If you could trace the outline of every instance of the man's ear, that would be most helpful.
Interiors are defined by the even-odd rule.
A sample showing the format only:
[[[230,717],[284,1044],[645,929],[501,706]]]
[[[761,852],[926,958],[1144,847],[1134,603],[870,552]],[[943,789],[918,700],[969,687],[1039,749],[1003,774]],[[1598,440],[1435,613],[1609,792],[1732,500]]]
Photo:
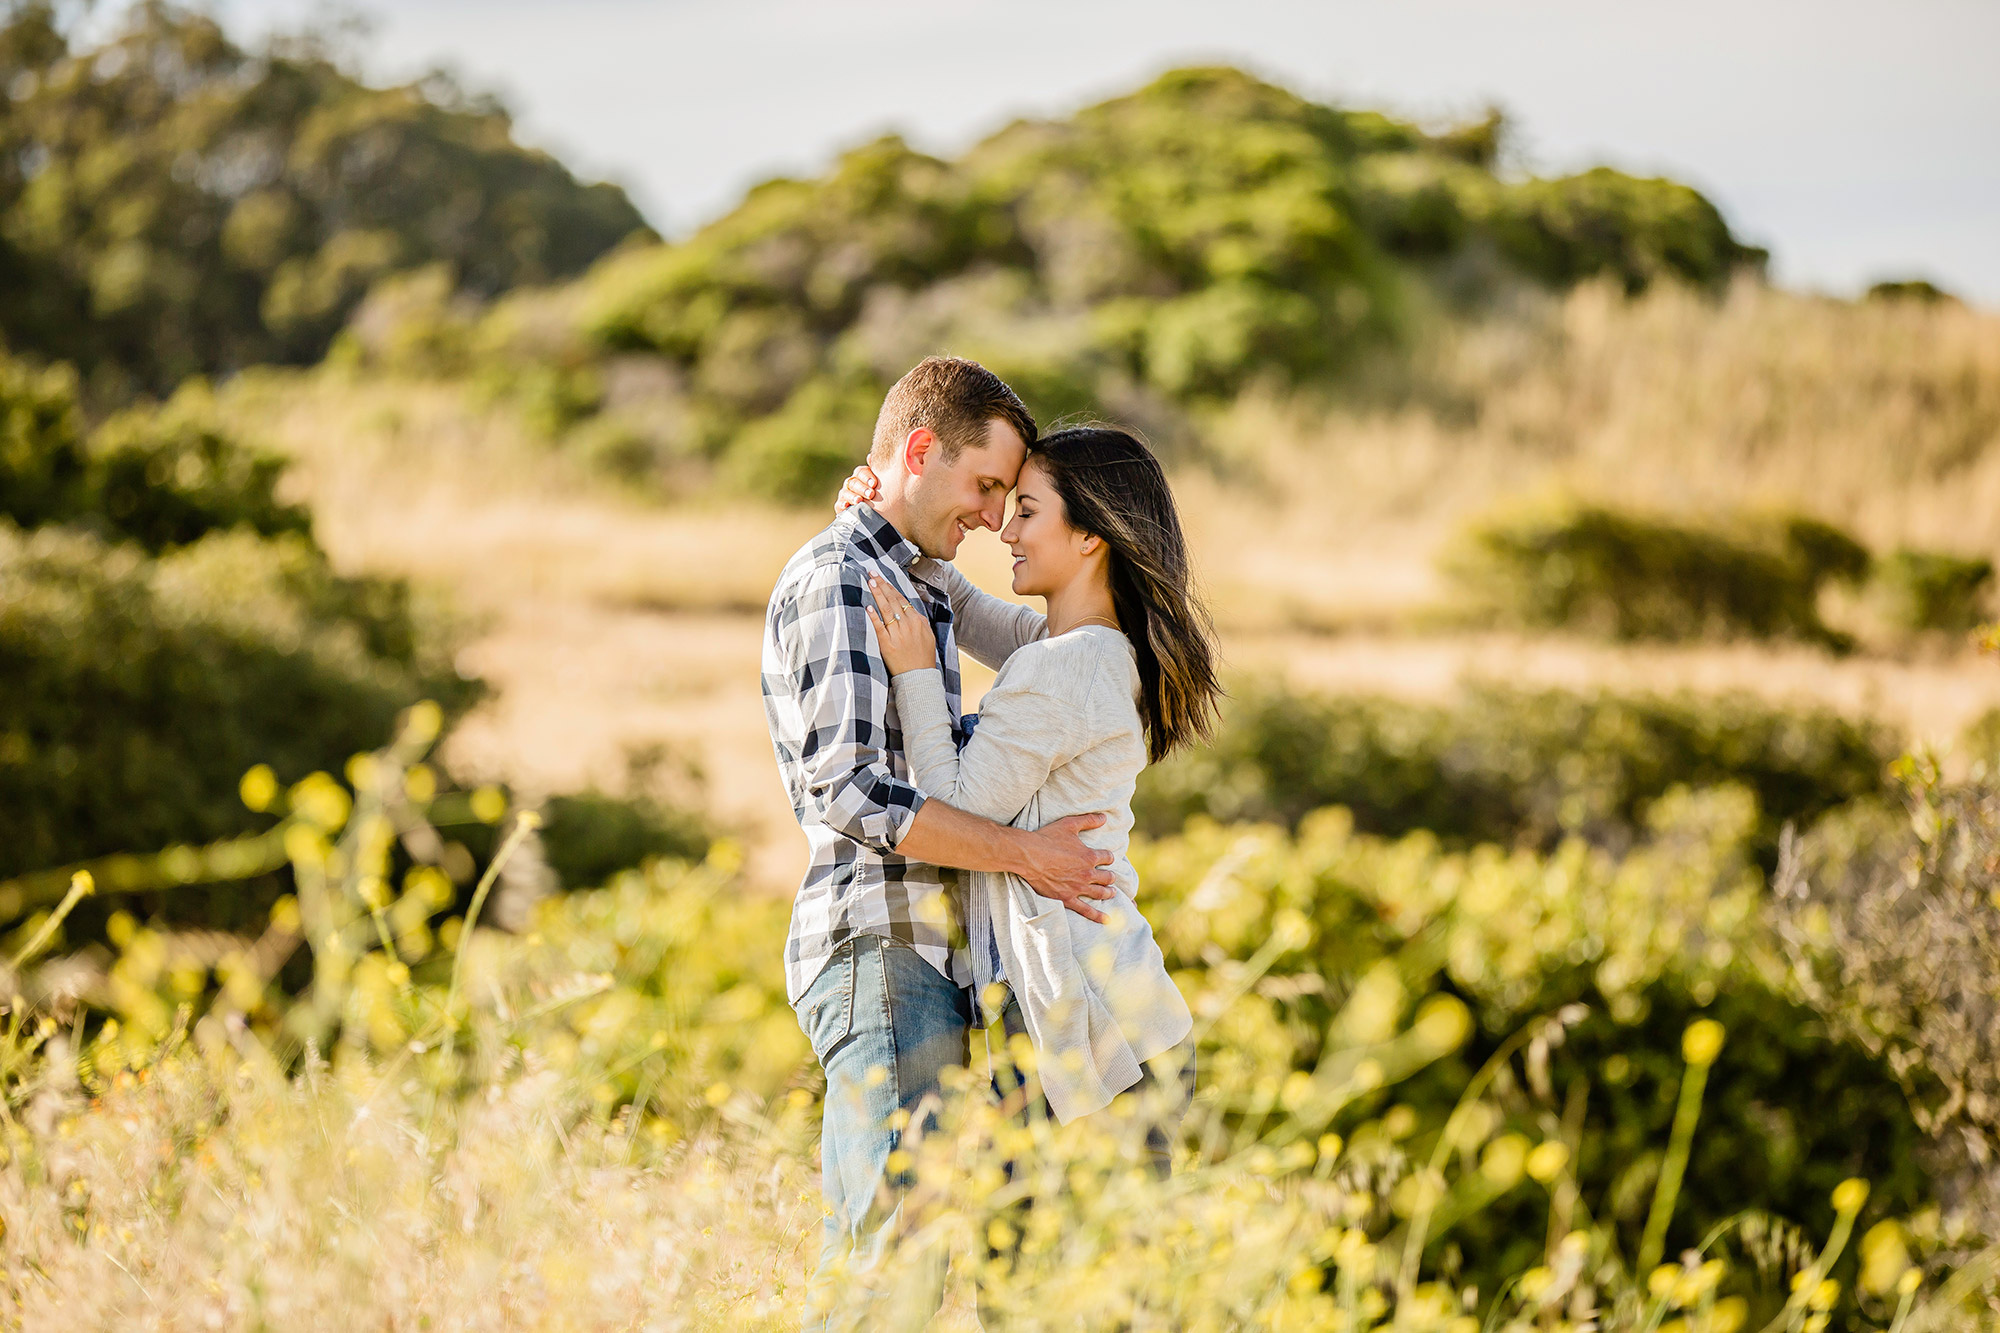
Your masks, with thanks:
[[[913,476],[923,475],[925,467],[937,444],[936,435],[928,427],[917,427],[909,432],[903,443],[902,455],[906,470]]]

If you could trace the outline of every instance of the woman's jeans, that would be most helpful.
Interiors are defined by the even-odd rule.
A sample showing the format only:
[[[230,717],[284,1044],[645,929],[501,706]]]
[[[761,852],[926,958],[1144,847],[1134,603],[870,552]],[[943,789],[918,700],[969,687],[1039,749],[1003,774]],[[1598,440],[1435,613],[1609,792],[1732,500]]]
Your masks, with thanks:
[[[884,937],[860,934],[843,943],[796,1003],[798,1019],[826,1076],[821,1147],[824,1200],[827,1212],[814,1295],[824,1300],[828,1276],[843,1263],[851,1273],[879,1262],[899,1221],[900,1197],[912,1182],[908,1171],[889,1173],[886,1164],[906,1133],[927,1129],[931,1110],[918,1104],[937,1089],[945,1066],[967,1064],[972,1012],[970,995],[927,963],[909,945]],[[941,1302],[945,1255],[912,1259],[924,1271],[884,1276],[917,1326],[925,1322]],[[816,1315],[808,1318],[809,1329],[841,1326]],[[884,1326],[879,1315],[870,1314],[869,1328]]]

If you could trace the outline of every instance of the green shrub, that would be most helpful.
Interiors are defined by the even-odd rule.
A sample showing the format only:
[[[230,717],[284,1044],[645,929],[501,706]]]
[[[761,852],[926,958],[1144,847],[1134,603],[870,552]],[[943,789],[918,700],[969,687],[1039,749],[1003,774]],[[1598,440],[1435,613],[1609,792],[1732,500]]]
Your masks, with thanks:
[[[517,403],[527,424],[547,439],[557,439],[578,424],[594,416],[603,404],[604,390],[598,373],[591,367],[566,368],[542,363],[491,371],[496,385]]]
[[[1713,286],[1761,253],[1738,244],[1709,201],[1688,187],[1603,170],[1559,181],[1505,181],[1495,175],[1496,119],[1435,136],[1383,116],[1320,105],[1231,68],[1173,70],[1144,87],[1059,120],[1015,123],[951,162],[888,139],[856,149],[817,179],[770,181],[685,243],[612,255],[585,280],[582,325],[601,353],[653,352],[683,373],[695,413],[717,412],[749,426],[728,452],[758,451],[733,472],[787,478],[824,475],[792,425],[760,426],[797,415],[799,399],[823,378],[845,382],[860,363],[876,378],[893,378],[913,357],[946,347],[1015,369],[1065,367],[1022,391],[1042,421],[1117,400],[1134,385],[1186,415],[1266,380],[1288,387],[1324,386],[1363,350],[1391,345],[1409,327],[1412,271],[1398,260],[1440,261],[1476,249],[1511,274],[1562,285],[1606,272],[1635,290],[1662,276]],[[809,460],[801,469],[766,469],[771,456]],[[937,334],[912,352],[910,328]],[[878,353],[895,344],[894,368]]]
[[[1559,1019],[1482,1097],[1474,1147],[1510,1131],[1577,1144],[1560,1178],[1543,1187],[1516,1173],[1478,1215],[1452,1230],[1462,1268],[1454,1281],[1489,1293],[1511,1267],[1535,1262],[1547,1242],[1549,1194],[1575,1182],[1575,1226],[1587,1217],[1616,1228],[1624,1255],[1635,1253],[1683,1070],[1682,1037],[1690,1017],[1713,1016],[1727,1027],[1667,1245],[1670,1255],[1746,1207],[1819,1229],[1831,1223],[1830,1190],[1852,1174],[1874,1182],[1873,1207],[1892,1213],[1924,1203],[1930,1187],[1912,1157],[1925,1140],[1887,1059],[1831,1034],[1786,992],[1761,915],[1762,881],[1747,853],[1758,823],[1754,800],[1741,788],[1675,793],[1655,804],[1641,841],[1621,857],[1568,841],[1546,856],[1487,845],[1455,853],[1423,831],[1391,841],[1355,833],[1345,813],[1329,810],[1302,823],[1296,835],[1196,821],[1185,834],[1136,848],[1142,902],[1196,1014],[1211,1015],[1201,1071],[1214,1104],[1247,1120],[1299,1104],[1273,1063],[1308,1073],[1325,1057],[1386,1041],[1433,996],[1463,997],[1477,1028],[1460,1055],[1402,1075],[1385,1053],[1376,1066],[1383,1082],[1334,1124],[1357,1155],[1424,1160],[1476,1068],[1538,1015]],[[1246,993],[1219,960],[1276,952],[1271,971]],[[1451,1242],[1441,1236],[1428,1252],[1442,1265]],[[1394,1228],[1394,1215],[1361,1225]]]
[[[303,536],[263,539],[247,532],[215,533],[155,562],[131,547],[109,547],[82,532],[53,527],[26,533],[0,525],[0,675],[9,685],[0,707],[0,878],[104,854],[216,839],[262,826],[238,799],[238,781],[253,764],[269,763],[285,783],[340,764],[386,735],[399,709],[425,696],[462,708],[476,694],[420,636],[398,589],[337,578]]]
[[[1740,520],[1730,526],[1702,526],[1591,504],[1565,502],[1476,520],[1442,557],[1442,567],[1470,611],[1501,622],[1539,628],[1563,627],[1619,639],[1688,639],[1726,637],[1790,637],[1840,646],[1847,641],[1822,623],[1817,608],[1818,592],[1830,581],[1854,581],[1867,567],[1866,549],[1833,527],[1810,519]]]
[[[1931,1140],[1924,1162],[1947,1192],[1977,1212],[1977,1227],[1988,1235],[2000,1230],[2000,1185],[1992,1166],[2000,1141],[2000,796],[1990,768],[1980,783],[1945,786],[1925,763],[1900,764],[1902,808],[1875,804],[1826,821],[1789,845],[1773,884],[1774,912],[1799,991],[1835,1031],[1888,1060]]]
[[[1567,178],[1525,181],[1497,192],[1490,226],[1504,254],[1545,282],[1567,284],[1605,272],[1619,276],[1630,293],[1639,291],[1656,278],[1671,277],[1702,285],[1717,286],[1742,265],[1761,266],[1765,252],[1736,241],[1714,204],[1693,188],[1670,180],[1632,178],[1604,166]]]
[[[641,483],[657,473],[663,463],[662,451],[655,439],[638,423],[620,415],[598,415],[573,429],[564,443],[564,449],[581,462],[593,473],[630,483]]]
[[[221,433],[214,421],[205,390],[191,384],[163,408],[127,411],[86,434],[77,400],[75,375],[67,366],[40,370],[0,355],[0,515],[25,528],[56,522],[89,529],[111,540],[131,540],[154,552],[193,541],[211,530],[241,526],[266,535],[308,532],[310,520],[304,509],[279,502],[274,491],[285,462],[277,456],[245,447]]]
[[[728,468],[733,482],[746,492],[803,503],[822,502],[868,453],[874,421],[879,411],[883,388],[867,382],[842,382],[824,377],[812,380],[795,392],[780,411],[756,421],[743,429],[729,449]]]
[[[202,390],[191,386],[162,409],[124,412],[86,436],[68,370],[35,371],[0,358],[0,680],[0,878],[107,854],[221,839],[262,825],[238,800],[237,782],[252,764],[270,763],[286,783],[341,764],[385,735],[398,710],[425,696],[462,708],[478,694],[414,617],[405,584],[337,576],[311,537],[307,513],[275,498],[282,460],[238,445],[213,425]],[[214,926],[241,915],[226,905],[206,904]]]
[[[1873,586],[1891,622],[1901,629],[1913,632],[1932,630],[1961,633],[1975,628],[1984,618],[1994,583],[1994,566],[1990,560],[1899,548],[1876,565]]]
[[[1928,304],[1957,301],[1957,297],[1925,278],[1877,281],[1867,289],[1866,298],[1872,301],[1889,301],[1908,300]]]
[[[1268,686],[1250,686],[1229,702],[1214,744],[1148,769],[1133,805],[1142,829],[1171,832],[1196,813],[1220,820],[1271,820],[1290,825],[1322,805],[1345,805],[1363,831],[1395,835],[1422,828],[1457,843],[1486,841],[1544,847],[1571,833],[1614,848],[1630,843],[1650,805],[1676,785],[1740,784],[1753,793],[1760,811],[1754,844],[1768,859],[1784,821],[1808,821],[1836,805],[1879,792],[1896,744],[1889,733],[1821,709],[1781,709],[1747,696],[1627,696],[1477,687],[1451,707],[1361,697],[1304,695]]]
[[[67,366],[38,370],[22,361],[0,355],[0,513],[20,525],[33,526],[56,521],[87,510],[92,487],[74,373]]]
[[[699,860],[711,843],[699,822],[683,812],[668,809],[650,798],[620,798],[593,791],[550,797],[542,806],[544,822],[540,834],[545,859],[567,887],[603,885],[618,871],[637,866],[656,856]]]

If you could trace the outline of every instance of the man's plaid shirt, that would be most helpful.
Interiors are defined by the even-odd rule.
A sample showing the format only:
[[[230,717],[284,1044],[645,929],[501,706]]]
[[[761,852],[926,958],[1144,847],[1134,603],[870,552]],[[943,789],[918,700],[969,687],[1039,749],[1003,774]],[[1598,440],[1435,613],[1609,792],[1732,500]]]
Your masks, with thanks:
[[[949,710],[956,717],[961,706],[960,639],[975,658],[996,668],[1016,648],[1043,635],[1043,616],[980,592],[951,565],[925,556],[868,504],[849,508],[788,561],[769,602],[762,654],[762,685],[769,728],[783,781],[810,847],[810,863],[796,897],[786,949],[787,997],[796,1002],[840,944],[854,935],[874,934],[906,941],[944,976],[968,985],[958,871],[905,859],[894,854],[926,798],[910,780],[889,676],[865,610],[870,603],[865,574],[875,572],[931,617]]]

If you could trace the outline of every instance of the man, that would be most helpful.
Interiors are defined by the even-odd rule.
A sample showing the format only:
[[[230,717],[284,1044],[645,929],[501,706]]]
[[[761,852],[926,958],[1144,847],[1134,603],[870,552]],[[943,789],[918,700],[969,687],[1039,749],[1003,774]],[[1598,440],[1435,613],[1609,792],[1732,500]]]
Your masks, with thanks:
[[[763,689],[774,750],[812,857],[794,905],[786,952],[787,992],[828,1080],[822,1127],[823,1190],[828,1211],[820,1272],[844,1260],[860,1266],[878,1258],[895,1221],[894,1195],[906,1181],[887,1162],[945,1066],[965,1064],[973,1015],[955,868],[1013,872],[1044,894],[1100,921],[1088,900],[1111,897],[1110,854],[1084,845],[1077,833],[1103,823],[1102,816],[1070,818],[1034,833],[1002,826],[928,799],[910,784],[890,682],[866,614],[870,572],[890,583],[931,621],[952,713],[960,708],[959,646],[993,667],[1044,631],[1041,615],[980,593],[949,563],[970,529],[1002,527],[1004,506],[1037,428],[1020,400],[998,377],[972,361],[934,356],[917,365],[887,393],[868,459],[880,479],[880,499],[848,510],[790,559],[770,599],[763,650]]]

